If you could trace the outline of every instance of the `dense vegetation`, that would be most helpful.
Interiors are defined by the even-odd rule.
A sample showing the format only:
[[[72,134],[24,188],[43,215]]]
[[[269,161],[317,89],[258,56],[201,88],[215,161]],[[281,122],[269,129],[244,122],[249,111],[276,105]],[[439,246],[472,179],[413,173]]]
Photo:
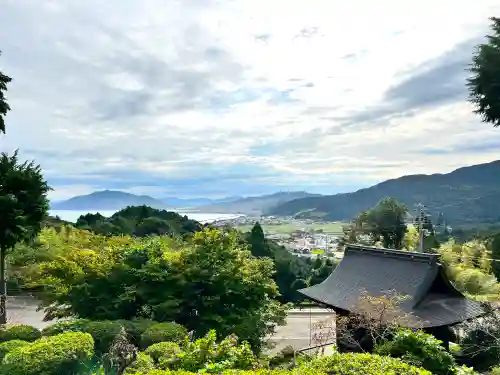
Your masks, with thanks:
[[[98,213],[94,214],[90,213],[80,216],[77,221],[75,227],[83,229],[87,229],[99,234],[110,235],[129,235],[138,236],[159,235],[184,236],[193,234],[201,229],[202,225],[198,222],[187,217],[174,212],[156,209],[146,206],[131,206],[116,212],[109,219]]]
[[[326,220],[337,221],[351,220],[360,212],[367,210],[385,197],[394,197],[412,210],[415,204],[421,203],[428,207],[429,211],[433,218],[441,217],[443,221],[454,226],[472,224],[476,225],[481,224],[496,223],[500,222],[500,206],[491,203],[500,200],[500,160],[490,163],[461,168],[447,174],[421,175],[410,175],[388,181],[351,193],[312,197],[294,200],[283,204],[272,210],[268,213],[280,216],[298,215],[303,216],[320,217]]]

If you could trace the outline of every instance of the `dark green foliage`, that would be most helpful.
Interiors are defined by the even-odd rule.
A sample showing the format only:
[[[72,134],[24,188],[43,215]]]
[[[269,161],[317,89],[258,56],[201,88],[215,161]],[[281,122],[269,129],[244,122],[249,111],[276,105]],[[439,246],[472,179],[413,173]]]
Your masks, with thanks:
[[[424,368],[436,375],[452,375],[456,364],[452,355],[443,347],[441,342],[432,336],[421,331],[414,331],[403,329],[396,332],[391,340],[385,342],[378,346],[374,350],[376,354],[398,358],[411,365]]]
[[[5,93],[7,90],[7,84],[11,82],[12,78],[6,75],[1,71],[0,72],[0,132],[5,133],[5,122],[4,118],[7,113],[10,109],[10,107],[6,100]],[[0,54],[1,56],[1,52],[0,50]]]
[[[185,342],[187,337],[188,333],[185,327],[176,323],[164,322],[166,323],[158,323],[151,326],[142,334],[141,341],[141,347],[146,348],[154,344],[162,342],[172,342],[180,344]]]
[[[85,364],[90,361],[94,353],[93,348],[94,344],[91,335],[84,333],[72,332],[40,339],[29,345],[16,348],[11,351],[4,357],[0,369],[0,373],[12,375],[65,375],[77,373],[85,368]]]
[[[263,230],[259,222],[256,222],[248,236],[248,240],[252,254],[257,257],[272,257],[272,253],[270,248],[265,237]]]
[[[132,235],[141,237],[151,235],[162,235],[185,236],[189,235],[201,230],[202,226],[199,222],[190,219],[175,212],[171,212],[164,210],[155,209],[147,206],[131,206],[114,213],[109,219],[98,213],[94,214],[91,213],[80,216],[76,223],[76,228],[88,229],[98,234],[111,235]]]
[[[91,322],[87,319],[72,319],[68,320],[60,321],[52,325],[45,327],[42,331],[42,336],[52,336],[63,333],[70,332],[76,332],[83,331],[85,326]]]
[[[495,258],[495,262],[493,260],[491,265],[493,273],[500,282],[500,233],[496,233],[492,238],[490,243],[491,255],[494,260]]]
[[[356,220],[360,222],[362,233],[369,235],[374,243],[381,241],[384,248],[402,249],[404,236],[407,230],[405,220],[408,212],[407,207],[399,202],[394,198],[384,198],[374,207],[361,213]]]
[[[463,363],[474,368],[478,371],[486,371],[492,367],[500,365],[500,347],[498,344],[500,341],[500,316],[498,312],[494,312],[478,320],[470,323],[465,326],[464,336],[460,342],[461,349],[461,357]]]
[[[95,352],[99,355],[108,352],[116,336],[121,332],[122,326],[121,324],[115,321],[91,321],[84,325],[82,331],[90,334],[94,340],[95,346]]]
[[[14,340],[21,340],[31,342],[35,341],[41,337],[41,333],[38,329],[28,325],[16,325],[0,330],[0,342],[4,342]]]
[[[500,18],[492,17],[491,34],[486,36],[488,42],[479,45],[473,57],[470,69],[472,76],[468,78],[467,85],[469,89],[469,99],[475,106],[475,113],[479,114],[484,122],[493,124],[494,128],[500,125]]]
[[[47,194],[50,189],[43,177],[40,166],[30,162],[19,162],[17,150],[12,156],[5,153],[0,153],[0,229],[0,276],[0,324],[5,324],[7,320],[5,297],[7,293],[5,289],[5,261],[8,251],[14,248],[18,242],[33,240],[41,228],[42,222],[47,215],[49,204]],[[0,89],[0,107],[2,104],[2,98]]]
[[[375,205],[384,197],[394,197],[408,207],[412,207],[416,204],[421,203],[427,207],[430,214],[434,220],[441,212],[446,219],[447,225],[451,225],[453,228],[467,224],[491,224],[500,222],[500,206],[493,203],[500,200],[500,160],[494,162],[461,168],[447,174],[419,175],[410,175],[386,181],[379,184],[350,193],[332,195],[294,200],[279,206],[271,213],[280,216],[291,216],[301,212],[306,212],[310,215],[325,213],[322,219],[332,221],[350,221],[361,212],[369,209]]]
[[[1,362],[5,355],[9,352],[18,347],[25,346],[31,344],[27,341],[21,340],[14,340],[7,341],[0,343],[0,362]]]
[[[134,319],[130,320],[117,320],[116,322],[120,324],[124,327],[130,342],[136,346],[140,346],[141,338],[142,334],[150,327],[158,323],[154,321],[146,319]]]

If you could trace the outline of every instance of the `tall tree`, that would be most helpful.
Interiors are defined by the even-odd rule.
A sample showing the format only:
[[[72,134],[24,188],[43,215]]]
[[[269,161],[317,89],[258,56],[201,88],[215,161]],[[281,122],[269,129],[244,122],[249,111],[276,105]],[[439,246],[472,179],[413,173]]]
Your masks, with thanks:
[[[259,222],[256,222],[250,233],[249,238],[249,242],[251,251],[253,256],[260,257],[272,257],[272,253],[268,244],[266,240],[264,232]]]
[[[374,242],[381,241],[384,247],[389,248],[402,249],[404,236],[407,231],[407,227],[405,221],[408,211],[407,207],[392,197],[390,198],[384,198],[374,207],[366,212],[362,212],[358,218],[362,225],[363,232],[369,235]]]
[[[6,133],[5,132],[5,123],[4,118],[7,113],[10,109],[10,107],[7,102],[6,100],[5,93],[7,90],[7,84],[11,82],[12,78],[6,75],[0,70],[0,132]],[[0,54],[1,56],[1,52],[0,50]]]
[[[500,233],[496,233],[492,238],[490,243],[491,253],[493,260],[491,263],[492,270],[498,281],[499,280],[500,282]]]
[[[50,189],[43,176],[40,166],[30,162],[19,162],[17,151],[11,156],[5,153],[0,154],[0,324],[6,324],[6,295],[5,270],[5,261],[7,253],[13,249],[18,242],[32,240],[40,230],[43,219],[47,216],[49,205],[47,194]]]
[[[492,17],[491,34],[486,36],[487,42],[479,45],[473,57],[470,69],[472,76],[468,78],[467,83],[469,90],[469,99],[476,107],[475,112],[482,117],[483,122],[490,123],[495,127],[500,126],[500,18]]]

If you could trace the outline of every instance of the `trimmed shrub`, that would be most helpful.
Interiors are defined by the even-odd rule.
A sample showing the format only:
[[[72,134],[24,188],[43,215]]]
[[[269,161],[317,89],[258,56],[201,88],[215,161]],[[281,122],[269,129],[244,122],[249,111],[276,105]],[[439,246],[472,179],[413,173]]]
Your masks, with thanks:
[[[7,353],[18,347],[29,345],[30,343],[26,341],[22,340],[10,340],[12,341],[8,341],[0,343],[0,361],[4,358]]]
[[[331,375],[393,375],[397,374],[412,375],[433,375],[427,370],[409,365],[396,358],[386,357],[377,355],[348,353],[344,354],[336,353],[333,356],[319,357],[301,367],[303,370],[312,370],[322,372]]]
[[[101,355],[107,353],[116,336],[121,332],[122,326],[121,324],[115,321],[91,321],[83,325],[82,331],[90,334],[93,338],[95,345],[95,351],[97,355]]]
[[[149,328],[153,325],[158,324],[158,322],[152,320],[144,319],[135,319],[133,320],[117,320],[116,322],[120,324],[125,328],[128,338],[132,344],[136,346],[140,346],[141,338],[142,334]]]
[[[152,358],[148,355],[144,353],[138,353],[137,358],[130,366],[128,366],[124,373],[126,375],[134,375],[139,373],[140,374],[146,373],[154,369],[154,363]]]
[[[442,346],[442,342],[431,335],[427,334],[422,331],[415,331],[402,329],[395,332],[392,340],[383,343],[375,348],[374,353],[381,355],[387,355],[392,357],[399,358],[403,361],[414,366],[424,368],[436,375],[445,375],[452,374],[456,364],[452,355]]]
[[[72,319],[58,322],[43,329],[41,334],[44,336],[51,336],[63,333],[70,332],[76,332],[83,331],[84,326],[91,321],[87,319]]]
[[[41,331],[31,326],[27,325],[14,325],[4,329],[0,330],[0,342],[4,342],[14,340],[21,340],[31,342],[35,341],[41,337]]]
[[[160,360],[164,361],[170,359],[175,355],[181,352],[181,350],[178,344],[173,342],[163,342],[157,343],[152,345],[145,350],[145,353],[149,355],[155,362],[159,362]]]
[[[94,343],[92,338],[88,333],[74,332],[48,337],[42,338],[29,345],[16,348],[9,352],[4,358],[2,362],[1,373],[12,375],[64,375],[76,373],[83,367],[85,363],[90,361],[94,353],[93,349]]]
[[[173,342],[181,344],[185,342],[188,334],[186,328],[179,324],[175,323],[167,323],[157,323],[152,325],[142,334],[141,339],[141,347],[146,348],[154,344],[162,342]]]

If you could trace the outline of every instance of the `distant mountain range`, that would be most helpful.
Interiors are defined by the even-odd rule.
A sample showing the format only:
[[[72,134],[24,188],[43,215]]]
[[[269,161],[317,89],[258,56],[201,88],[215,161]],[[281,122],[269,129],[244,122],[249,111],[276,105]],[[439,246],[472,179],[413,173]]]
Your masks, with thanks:
[[[341,221],[354,218],[362,211],[374,206],[381,198],[389,196],[394,197],[407,205],[412,212],[416,203],[424,204],[434,219],[441,213],[444,220],[451,224],[483,224],[500,222],[500,160],[488,163],[460,168],[450,173],[445,174],[419,175],[410,175],[386,181],[373,186],[350,193],[301,198],[289,201],[268,209],[265,213],[280,216],[319,217],[328,220],[336,220]]]
[[[119,191],[105,190],[91,193],[87,195],[76,196],[64,201],[52,202],[51,209],[56,210],[118,210],[130,206],[139,206],[144,205],[158,209],[165,209],[166,207],[165,203],[160,200],[151,197],[147,195],[137,195]]]
[[[52,202],[51,209],[56,210],[87,210],[91,211],[102,210],[117,210],[122,209],[128,206],[136,206],[145,205],[153,208],[162,209],[186,209],[195,210],[207,213],[227,213],[260,214],[265,210],[270,209],[279,204],[295,199],[313,195],[303,192],[294,192],[278,193],[256,197],[245,198],[236,196],[218,199],[200,198],[183,198],[167,197],[159,199],[146,195],[137,195],[120,191],[104,190],[85,195],[77,196],[65,201],[56,202]]]

